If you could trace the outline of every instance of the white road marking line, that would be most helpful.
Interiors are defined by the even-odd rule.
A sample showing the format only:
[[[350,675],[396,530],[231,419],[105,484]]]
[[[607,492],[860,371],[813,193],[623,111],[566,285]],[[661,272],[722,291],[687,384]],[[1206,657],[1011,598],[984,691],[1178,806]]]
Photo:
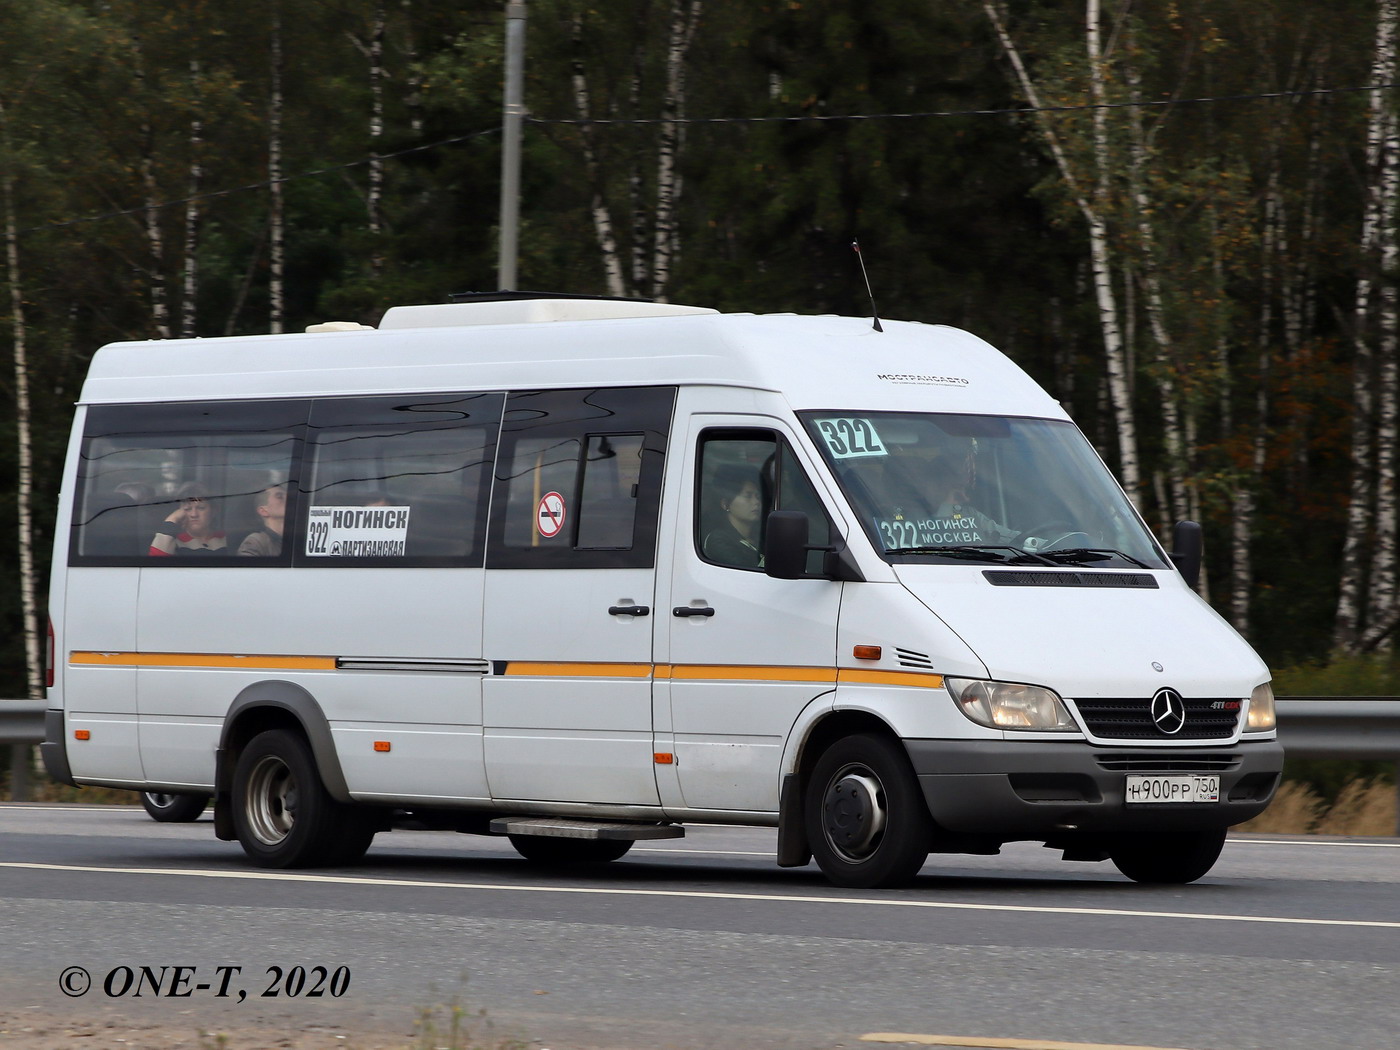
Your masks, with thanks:
[[[1071,907],[986,904],[888,898],[871,898],[648,889],[633,888],[520,885],[370,878],[267,871],[215,871],[195,869],[157,869],[106,867],[23,862],[0,862],[0,868],[100,874],[156,875],[235,880],[286,882],[356,886],[463,890],[574,895],[643,897],[809,904],[835,904],[963,911],[1174,919],[1265,924],[1400,930],[1400,921],[1330,919],[1320,918]]]
[[[988,1038],[900,1033],[869,1033],[860,1037],[861,1041],[885,1043],[912,1043],[942,1047],[969,1047],[981,1050],[1174,1050],[1169,1048],[1130,1045],[1069,1042],[1038,1039]]]
[[[1228,838],[1227,845],[1269,845],[1302,846],[1313,848],[1335,847],[1340,848],[1389,848],[1400,849],[1400,842],[1374,841],[1347,841],[1281,840]]]

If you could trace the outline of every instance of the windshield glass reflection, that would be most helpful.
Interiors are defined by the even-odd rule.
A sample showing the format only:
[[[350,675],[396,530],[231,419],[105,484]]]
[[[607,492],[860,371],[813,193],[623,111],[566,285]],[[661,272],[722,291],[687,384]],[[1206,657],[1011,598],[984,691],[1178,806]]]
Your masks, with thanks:
[[[872,539],[888,558],[1109,567],[1166,568],[1159,548],[1085,438],[1073,425],[1062,421],[946,414],[829,411],[802,413],[802,417]]]

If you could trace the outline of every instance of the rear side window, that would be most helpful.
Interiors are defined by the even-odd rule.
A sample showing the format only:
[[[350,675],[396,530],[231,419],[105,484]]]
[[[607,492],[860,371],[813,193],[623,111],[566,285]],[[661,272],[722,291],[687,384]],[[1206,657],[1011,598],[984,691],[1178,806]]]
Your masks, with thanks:
[[[495,482],[488,567],[507,568],[653,567],[665,446],[676,390],[669,387],[520,392],[511,394],[506,403]]]
[[[482,564],[489,478],[504,396],[496,393],[316,401],[311,413],[304,490],[304,538],[296,550],[299,565],[354,564],[368,566],[453,566]]]
[[[288,553],[279,540],[296,505],[295,469],[306,416],[306,402],[228,402],[202,405],[150,405],[90,408],[80,456],[69,559],[74,564],[112,565],[247,564],[284,562]],[[238,554],[243,541],[256,533],[265,537],[256,555]]]

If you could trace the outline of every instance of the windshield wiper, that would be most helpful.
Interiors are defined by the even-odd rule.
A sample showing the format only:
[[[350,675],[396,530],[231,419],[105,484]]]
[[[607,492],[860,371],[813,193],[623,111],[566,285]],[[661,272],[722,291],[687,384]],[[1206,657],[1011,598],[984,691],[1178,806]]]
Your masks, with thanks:
[[[1120,558],[1140,568],[1151,568],[1147,564],[1117,549],[1080,547],[1076,548],[1068,548],[1042,552],[1043,556],[1057,564],[1080,564],[1091,561],[1100,561],[1115,557]]]
[[[1032,563],[1054,565],[1058,563],[1043,555],[1011,546],[984,545],[986,546],[957,545],[955,546],[919,546],[895,548],[886,550],[885,554],[935,554],[970,560],[1017,564]],[[1010,552],[1009,556],[1001,552]]]

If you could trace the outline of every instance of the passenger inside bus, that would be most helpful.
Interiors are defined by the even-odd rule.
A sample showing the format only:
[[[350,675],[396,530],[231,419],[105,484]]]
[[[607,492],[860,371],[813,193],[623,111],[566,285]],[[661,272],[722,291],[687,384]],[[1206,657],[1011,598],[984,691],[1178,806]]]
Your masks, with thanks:
[[[274,557],[280,554],[286,514],[287,488],[285,482],[267,486],[259,495],[255,510],[262,522],[262,527],[244,538],[237,550],[238,555],[257,557]]]
[[[756,472],[734,464],[721,468],[708,485],[709,495],[707,503],[723,515],[714,528],[706,533],[702,545],[706,557],[721,564],[749,568],[762,567],[763,560],[759,545],[759,530],[762,513],[762,502]]]
[[[178,505],[158,527],[150,545],[149,554],[155,557],[222,553],[227,545],[226,535],[218,526],[218,516],[206,487],[197,482],[184,483],[177,491]]]

